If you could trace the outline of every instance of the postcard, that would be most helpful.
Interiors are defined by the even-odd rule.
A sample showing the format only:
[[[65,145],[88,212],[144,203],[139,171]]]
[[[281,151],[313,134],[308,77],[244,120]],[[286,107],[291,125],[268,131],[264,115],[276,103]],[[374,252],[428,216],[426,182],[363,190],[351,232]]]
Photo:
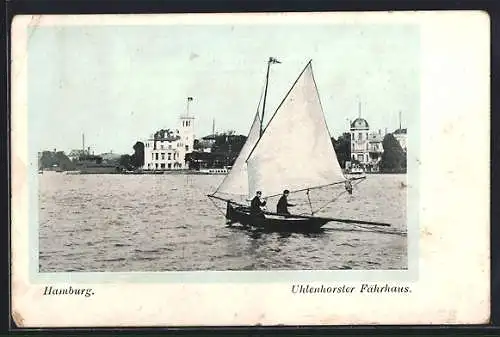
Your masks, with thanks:
[[[198,326],[421,324],[487,324],[490,309],[489,214],[489,72],[490,44],[488,15],[480,11],[438,12],[267,13],[127,15],[47,15],[15,17],[12,25],[11,202],[12,318],[19,327]]]

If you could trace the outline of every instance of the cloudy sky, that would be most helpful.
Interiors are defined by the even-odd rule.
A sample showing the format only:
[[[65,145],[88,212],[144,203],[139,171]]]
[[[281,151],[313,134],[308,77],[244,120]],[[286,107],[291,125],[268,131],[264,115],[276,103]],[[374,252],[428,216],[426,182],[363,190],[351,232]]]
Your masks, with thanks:
[[[186,112],[186,97],[193,96],[190,112],[196,117],[195,126],[196,138],[211,133],[214,118],[217,131],[232,130],[247,135],[263,88],[268,56],[277,57],[283,64],[272,65],[266,111],[267,121],[309,59],[313,60],[313,69],[330,132],[335,138],[348,128],[348,120],[357,118],[360,101],[363,115],[375,130],[388,128],[390,132],[398,127],[398,112],[402,111],[403,127],[408,117],[419,113],[419,27],[398,25],[247,25],[219,25],[117,26],[93,26],[40,27],[30,33],[28,45],[28,101],[31,126],[30,135],[40,151],[55,148],[66,151],[81,147],[81,134],[85,133],[86,144],[99,153],[104,152],[131,153],[133,144],[148,137],[159,128],[177,128],[179,115]]]

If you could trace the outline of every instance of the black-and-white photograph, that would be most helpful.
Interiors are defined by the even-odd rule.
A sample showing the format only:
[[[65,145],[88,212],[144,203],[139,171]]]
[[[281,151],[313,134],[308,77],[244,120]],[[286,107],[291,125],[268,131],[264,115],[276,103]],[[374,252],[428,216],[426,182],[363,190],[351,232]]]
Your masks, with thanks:
[[[39,272],[243,271],[252,270],[404,270],[408,268],[407,208],[408,180],[407,153],[411,153],[412,120],[420,113],[419,30],[417,25],[361,24],[220,24],[114,25],[51,25],[29,28],[28,53],[28,107],[30,147],[38,152],[38,206]]]
[[[489,133],[490,21],[486,12],[390,12],[245,13],[93,15],[17,15],[12,21],[10,150],[11,194],[11,311],[13,321],[20,327],[286,326],[394,324],[483,324],[490,319],[490,137]]]

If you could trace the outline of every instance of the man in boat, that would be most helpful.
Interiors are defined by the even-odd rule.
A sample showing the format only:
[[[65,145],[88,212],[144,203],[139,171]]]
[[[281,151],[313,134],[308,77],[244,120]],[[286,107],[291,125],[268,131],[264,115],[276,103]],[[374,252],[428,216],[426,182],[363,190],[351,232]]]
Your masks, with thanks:
[[[289,190],[284,190],[282,195],[278,202],[277,207],[277,213],[280,214],[286,215],[290,215],[290,212],[288,211],[288,207],[294,206],[293,204],[289,204],[287,199],[289,194]]]
[[[345,181],[345,187],[346,191],[350,194],[352,194],[353,190],[352,184],[350,180],[349,179]]]
[[[256,195],[253,199],[252,198],[250,211],[252,216],[261,217],[261,218],[265,218],[262,208],[266,205],[266,200],[261,200],[262,192],[257,190]]]

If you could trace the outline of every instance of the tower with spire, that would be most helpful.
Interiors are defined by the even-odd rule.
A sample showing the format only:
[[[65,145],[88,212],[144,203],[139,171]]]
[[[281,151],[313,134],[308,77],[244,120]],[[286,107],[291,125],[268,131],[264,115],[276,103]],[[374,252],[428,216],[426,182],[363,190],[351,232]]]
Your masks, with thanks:
[[[362,119],[361,103],[362,102],[358,101],[358,118],[351,122],[350,126],[351,142],[351,157],[353,161],[358,161],[362,165],[367,165],[370,159],[369,154],[369,125],[367,121],[363,117]]]
[[[393,135],[400,144],[404,151],[406,152],[407,150],[407,130],[406,128],[402,129],[402,113],[403,112],[399,111],[399,127],[398,129],[394,131]]]
[[[195,137],[194,130],[194,125],[195,117],[191,114],[190,109],[190,105],[193,101],[193,97],[187,97],[186,104],[186,110],[185,114],[181,114],[180,119],[180,124],[181,124],[179,132],[181,139],[183,143],[184,153],[188,153],[193,151],[193,146]]]
[[[179,121],[179,127],[176,129],[170,129],[170,128],[158,130],[145,141],[144,154],[144,165],[142,169],[156,171],[186,169],[187,165],[185,158],[186,154],[192,152],[194,147],[194,122],[195,118],[190,111],[190,105],[193,100],[193,97],[187,97],[186,111],[180,114]]]

